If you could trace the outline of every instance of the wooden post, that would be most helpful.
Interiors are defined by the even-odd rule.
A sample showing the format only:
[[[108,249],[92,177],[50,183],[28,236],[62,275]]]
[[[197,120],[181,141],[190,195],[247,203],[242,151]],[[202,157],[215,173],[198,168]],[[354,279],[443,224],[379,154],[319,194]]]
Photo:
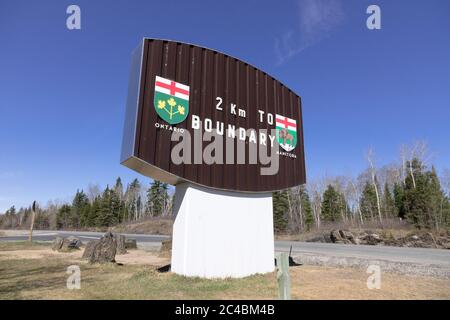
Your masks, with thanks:
[[[276,255],[277,265],[277,277],[279,293],[279,300],[291,300],[291,288],[289,272],[289,261],[287,253],[279,253]]]
[[[34,224],[35,218],[36,202],[37,201],[33,201],[32,208],[32,214],[30,228],[29,241],[31,245],[32,243],[32,236]]]

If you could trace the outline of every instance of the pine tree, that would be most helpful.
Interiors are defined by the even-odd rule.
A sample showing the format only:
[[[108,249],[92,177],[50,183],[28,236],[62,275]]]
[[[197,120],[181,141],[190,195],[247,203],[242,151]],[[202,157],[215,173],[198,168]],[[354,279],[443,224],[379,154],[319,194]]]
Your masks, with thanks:
[[[323,194],[322,206],[321,214],[321,218],[323,221],[334,222],[339,221],[342,211],[343,203],[342,194],[341,196],[332,185],[328,185],[327,189]]]
[[[57,229],[63,229],[68,228],[70,224],[71,206],[66,204],[64,205],[62,205],[60,209],[58,211],[56,221]]]
[[[309,231],[311,227],[314,223],[314,220],[312,208],[309,196],[306,190],[306,188],[302,187],[300,193],[301,206],[302,208],[305,221],[305,225],[307,230]]]
[[[384,187],[382,203],[383,207],[384,215],[386,218],[390,217],[394,217],[398,216],[395,204],[394,199],[390,190],[387,183],[385,183]]]
[[[402,184],[395,183],[394,186],[393,190],[394,198],[395,210],[398,216],[402,219],[404,219],[406,214],[405,212],[404,201],[404,188]]]
[[[87,220],[87,226],[92,227],[99,226],[98,223],[98,217],[100,213],[101,209],[101,197],[97,196],[89,207],[88,215]]]
[[[123,187],[122,182],[120,177],[119,176],[116,180],[116,183],[114,187],[114,190],[118,197],[119,197],[120,201],[122,201],[124,196],[123,191]]]
[[[87,209],[86,209],[89,205],[89,200],[85,193],[84,193],[82,189],[80,192],[78,189],[73,200],[71,209],[70,222],[70,226],[73,228],[77,228],[81,226],[84,227],[86,226],[87,214]]]
[[[441,187],[439,178],[433,165],[431,172],[427,172],[428,182],[428,192],[430,199],[430,205],[427,214],[426,213],[427,226],[431,228],[439,229],[442,227],[446,227],[446,222],[448,214],[448,199],[445,194]]]
[[[146,206],[147,208],[147,212],[154,216],[159,216],[163,213],[166,208],[169,199],[168,192],[168,185],[157,180],[153,180],[151,185],[147,192],[147,202]]]
[[[377,218],[378,213],[378,210],[376,194],[375,190],[372,184],[368,182],[366,182],[361,196],[360,203],[361,211],[364,218],[373,220]]]
[[[282,232],[286,230],[287,224],[286,214],[289,208],[287,191],[278,191],[273,193],[273,212],[274,226],[275,232]]]
[[[100,207],[96,222],[97,226],[102,227],[106,227],[117,224],[120,211],[120,205],[117,194],[107,186],[102,195],[100,202]]]
[[[411,166],[413,174],[413,177],[409,173],[405,180],[404,197],[404,203],[407,220],[418,228],[426,228],[428,225],[426,216],[430,205],[430,198],[427,175],[425,174],[423,165],[419,160],[415,158],[411,162],[407,162],[407,168]]]

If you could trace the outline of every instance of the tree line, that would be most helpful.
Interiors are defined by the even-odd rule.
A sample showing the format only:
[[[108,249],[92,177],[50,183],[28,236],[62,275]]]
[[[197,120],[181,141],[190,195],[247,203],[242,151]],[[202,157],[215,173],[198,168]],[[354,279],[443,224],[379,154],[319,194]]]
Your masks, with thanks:
[[[374,163],[374,155],[370,149],[367,155],[368,167],[355,178],[347,176],[317,179],[305,185],[282,191],[273,193],[274,219],[274,225],[277,232],[299,232],[316,228],[320,228],[324,225],[339,224],[354,226],[372,225],[383,227],[396,221],[410,224],[420,229],[450,230],[450,173],[447,169],[440,179],[434,166],[428,167],[424,164],[426,160],[426,146],[422,143],[416,143],[412,148],[402,147],[400,162],[377,168]]]
[[[410,148],[404,147],[400,153],[400,161],[378,168],[375,164],[373,151],[367,153],[367,168],[356,177],[347,176],[327,177],[313,180],[304,185],[273,193],[274,228],[278,232],[292,232],[296,233],[333,224],[342,224],[352,226],[362,226],[373,225],[384,227],[396,221],[410,224],[421,229],[450,230],[450,171],[446,170],[440,178],[433,166],[426,166],[427,156],[425,143],[417,143]],[[143,188],[137,178],[126,186],[125,191],[119,176],[112,188],[108,186],[102,192],[97,185],[90,185],[86,192],[78,189],[71,203],[56,204],[51,202],[44,208],[38,208],[35,223],[36,229],[71,229],[97,227],[109,227],[125,222],[138,221],[148,217],[172,216],[173,197],[169,193],[169,186],[154,179],[149,188]],[[4,215],[0,215],[0,228],[25,228],[29,226],[31,215],[31,207],[17,209],[13,205]]]
[[[125,191],[120,177],[118,177],[113,187],[107,186],[102,192],[98,186],[90,185],[87,192],[78,189],[71,203],[55,204],[50,202],[46,208],[36,208],[35,227],[39,229],[75,229],[97,227],[110,227],[120,223],[136,221],[148,217],[168,216],[171,212],[173,198],[169,193],[169,188],[167,184],[154,180],[148,189],[144,190],[139,180],[135,179],[127,185]],[[17,209],[13,206],[0,217],[0,226],[4,228],[20,228],[29,226],[31,218],[31,207]]]

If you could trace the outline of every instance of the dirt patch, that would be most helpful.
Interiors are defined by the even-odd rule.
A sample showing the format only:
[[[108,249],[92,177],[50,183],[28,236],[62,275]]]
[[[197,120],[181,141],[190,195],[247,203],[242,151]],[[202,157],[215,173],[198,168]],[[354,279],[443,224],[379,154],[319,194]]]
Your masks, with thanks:
[[[121,255],[116,255],[116,262],[121,263],[125,265],[148,265],[155,266],[164,265],[170,263],[170,259],[157,256],[156,255],[146,251],[137,249],[139,250],[128,250],[128,253]]]

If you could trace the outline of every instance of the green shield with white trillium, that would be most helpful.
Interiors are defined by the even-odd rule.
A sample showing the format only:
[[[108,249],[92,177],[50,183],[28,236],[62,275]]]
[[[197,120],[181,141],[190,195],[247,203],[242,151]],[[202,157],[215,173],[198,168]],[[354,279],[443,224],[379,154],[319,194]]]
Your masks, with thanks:
[[[296,120],[277,114],[276,115],[276,132],[277,140],[279,144],[285,151],[289,152],[293,150],[296,146],[297,142],[297,131]]]
[[[186,119],[189,112],[189,86],[171,80],[156,76],[155,81],[154,106],[157,113],[163,120],[172,125],[182,122]]]

